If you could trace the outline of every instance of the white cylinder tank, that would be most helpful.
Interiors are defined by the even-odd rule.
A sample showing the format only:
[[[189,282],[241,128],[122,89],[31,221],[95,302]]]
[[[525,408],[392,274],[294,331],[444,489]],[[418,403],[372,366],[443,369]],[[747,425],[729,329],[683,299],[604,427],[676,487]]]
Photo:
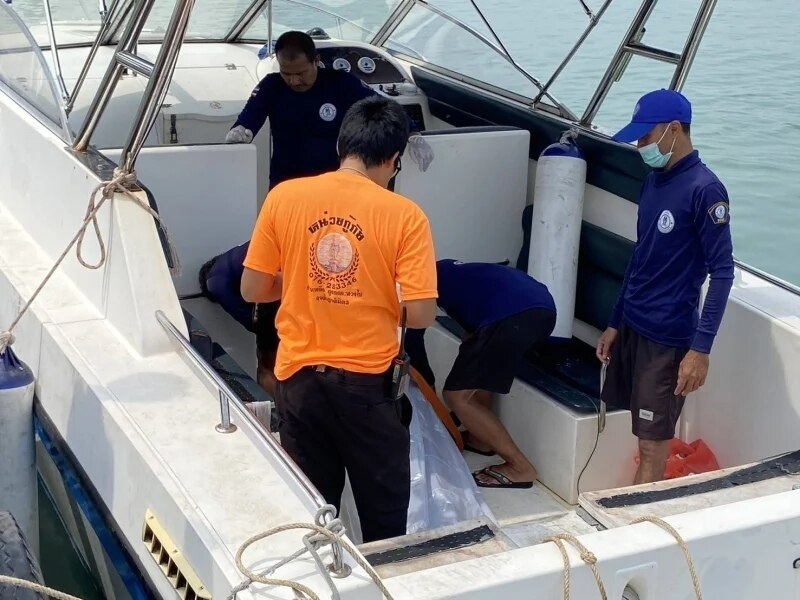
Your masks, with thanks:
[[[545,148],[538,159],[536,170],[528,274],[547,286],[554,299],[557,311],[557,320],[551,338],[569,340],[572,336],[577,278],[578,259],[586,177],[587,164],[574,141],[574,134],[568,131],[560,141]]]
[[[0,510],[9,511],[15,518],[33,551],[39,555],[37,478],[34,439],[33,412],[34,378],[31,369],[17,357],[9,346],[0,356]]]

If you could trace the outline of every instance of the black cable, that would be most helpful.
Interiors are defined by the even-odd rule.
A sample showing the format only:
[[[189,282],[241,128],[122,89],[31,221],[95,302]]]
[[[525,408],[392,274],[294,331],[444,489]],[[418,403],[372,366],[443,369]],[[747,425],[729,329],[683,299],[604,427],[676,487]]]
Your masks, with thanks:
[[[595,409],[597,417],[597,429],[596,436],[593,448],[588,458],[577,479],[576,486],[577,495],[580,495],[580,485],[582,478],[590,463],[598,447],[601,430],[601,419],[600,404],[602,401],[602,393],[605,381],[605,379],[602,366],[601,368],[600,383],[600,398],[598,398],[598,403],[593,405]]]
[[[593,448],[587,460],[578,477],[576,484],[576,490],[578,495],[580,495],[580,485],[582,478],[590,463],[595,453],[599,443],[600,431],[600,411],[598,405],[595,405],[595,409],[597,416],[597,428],[596,437]],[[602,388],[601,391],[602,394]]]

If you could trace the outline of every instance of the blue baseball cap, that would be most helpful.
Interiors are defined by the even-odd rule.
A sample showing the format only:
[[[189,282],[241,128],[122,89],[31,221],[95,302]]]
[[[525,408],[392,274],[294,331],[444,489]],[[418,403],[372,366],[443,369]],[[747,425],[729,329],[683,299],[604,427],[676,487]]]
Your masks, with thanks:
[[[687,124],[691,123],[692,110],[690,102],[683,95],[676,91],[664,89],[660,89],[649,93],[641,97],[636,106],[630,123],[613,136],[613,140],[620,142],[633,142],[639,140],[655,128],[658,124],[676,121]]]

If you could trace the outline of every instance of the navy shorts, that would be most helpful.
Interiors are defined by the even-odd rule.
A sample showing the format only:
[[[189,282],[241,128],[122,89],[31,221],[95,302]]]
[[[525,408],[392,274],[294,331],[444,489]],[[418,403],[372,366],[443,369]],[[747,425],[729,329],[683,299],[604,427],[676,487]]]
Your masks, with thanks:
[[[520,365],[527,351],[539,342],[547,339],[554,329],[556,318],[556,312],[546,309],[530,309],[486,326],[479,328],[469,335],[461,344],[457,358],[444,384],[444,390],[454,391],[465,390],[483,390],[500,394],[508,394]]]
[[[602,398],[611,406],[630,410],[632,414],[632,432],[637,438],[655,441],[671,440],[675,435],[676,424],[683,408],[685,397],[673,395],[677,384],[679,366],[689,349],[666,346],[645,338],[623,323],[611,352]]]

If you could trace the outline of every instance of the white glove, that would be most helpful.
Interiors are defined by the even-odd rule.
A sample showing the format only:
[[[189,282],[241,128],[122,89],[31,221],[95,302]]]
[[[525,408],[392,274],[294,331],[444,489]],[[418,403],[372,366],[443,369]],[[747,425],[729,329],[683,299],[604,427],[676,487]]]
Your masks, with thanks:
[[[227,134],[225,139],[225,143],[250,143],[253,139],[253,133],[248,129],[240,125],[231,129]]]
[[[422,172],[426,171],[434,159],[434,153],[431,147],[423,136],[416,134],[409,137],[408,144],[408,152],[411,159],[415,162]]]

